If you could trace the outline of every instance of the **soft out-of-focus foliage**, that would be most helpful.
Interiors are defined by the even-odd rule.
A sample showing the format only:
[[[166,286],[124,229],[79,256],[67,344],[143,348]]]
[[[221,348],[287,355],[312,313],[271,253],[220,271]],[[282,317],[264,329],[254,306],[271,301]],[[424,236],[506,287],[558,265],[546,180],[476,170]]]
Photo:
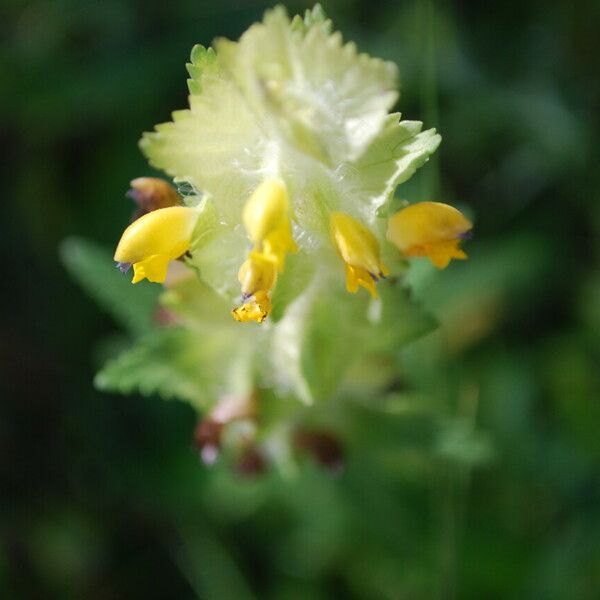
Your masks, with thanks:
[[[340,29],[364,49],[399,63],[402,82],[401,110],[405,118],[418,118],[442,131],[444,139],[436,157],[401,190],[404,198],[442,200],[471,209],[477,235],[468,247],[470,260],[435,274],[425,260],[411,275],[414,293],[442,322],[441,330],[408,347],[402,356],[403,383],[389,390],[377,411],[361,395],[361,373],[355,369],[355,394],[310,420],[331,431],[345,430],[345,470],[334,478],[307,457],[283,478],[273,469],[257,479],[241,479],[225,464],[206,471],[190,448],[195,416],[186,405],[147,398],[99,395],[90,388],[93,372],[113,350],[127,345],[119,326],[141,327],[144,315],[133,316],[106,291],[103,314],[70,281],[58,262],[57,242],[73,232],[111,249],[132,208],[123,195],[133,175],[151,174],[135,146],[139,133],[168,118],[172,106],[185,106],[182,65],[194,43],[208,44],[216,34],[234,38],[267,7],[262,3],[32,2],[3,4],[2,80],[3,220],[2,400],[0,404],[0,592],[8,597],[355,598],[594,598],[600,585],[599,454],[596,441],[600,404],[600,216],[597,173],[600,91],[597,69],[599,12],[595,2],[444,3],[422,0],[382,3],[341,0],[324,4]],[[70,265],[75,272],[83,257],[71,252]],[[78,246],[93,261],[97,247]],[[306,8],[292,2],[290,13]]]

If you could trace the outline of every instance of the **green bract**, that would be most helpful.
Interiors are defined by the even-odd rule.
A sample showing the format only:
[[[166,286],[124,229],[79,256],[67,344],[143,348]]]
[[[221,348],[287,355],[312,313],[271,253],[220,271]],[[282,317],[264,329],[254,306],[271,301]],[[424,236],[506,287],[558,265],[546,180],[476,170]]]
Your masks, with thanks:
[[[398,98],[396,65],[358,53],[353,43],[346,44],[318,8],[307,14],[304,21],[288,19],[285,10],[279,6],[266,14],[263,23],[253,25],[238,41],[216,40],[216,52],[198,45],[193,49],[189,66],[190,109],[173,112],[173,122],[157,125],[155,132],[145,134],[140,144],[151,164],[191,187],[212,202],[223,231],[193,259],[202,270],[212,270],[208,263],[220,259],[218,273],[205,278],[217,290],[235,296],[238,287],[236,277],[241,249],[248,245],[244,229],[239,227],[243,203],[263,179],[274,176],[284,179],[292,199],[295,236],[302,250],[318,252],[328,245],[328,212],[342,210],[373,226],[377,210],[391,198],[397,185],[408,179],[439,145],[441,137],[432,130],[421,132],[421,122],[401,121],[400,113],[388,114]]]

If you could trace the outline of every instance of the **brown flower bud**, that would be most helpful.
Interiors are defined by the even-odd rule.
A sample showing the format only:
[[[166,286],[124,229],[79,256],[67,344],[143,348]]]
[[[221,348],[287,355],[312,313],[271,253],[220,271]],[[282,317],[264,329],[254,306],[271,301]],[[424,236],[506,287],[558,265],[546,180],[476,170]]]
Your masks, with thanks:
[[[131,188],[126,195],[136,203],[137,207],[132,220],[135,220],[145,214],[158,209],[181,205],[181,199],[175,188],[166,181],[158,178],[144,177],[134,179],[130,182]]]
[[[301,451],[311,455],[318,463],[332,473],[336,474],[342,471],[344,466],[344,455],[343,448],[338,438],[332,433],[325,431],[318,431],[298,430],[294,435],[294,446]]]
[[[245,477],[254,477],[263,474],[268,467],[266,458],[259,448],[250,444],[244,448],[241,455],[237,461],[235,467],[237,473]]]
[[[207,465],[213,465],[219,456],[223,424],[209,418],[203,420],[198,423],[194,431],[193,438],[193,445],[199,452],[201,460]]]

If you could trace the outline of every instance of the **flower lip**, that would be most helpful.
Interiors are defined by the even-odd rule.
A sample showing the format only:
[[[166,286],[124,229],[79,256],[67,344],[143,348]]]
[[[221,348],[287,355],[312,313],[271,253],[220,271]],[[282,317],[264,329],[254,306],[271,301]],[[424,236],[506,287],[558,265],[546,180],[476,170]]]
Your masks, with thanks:
[[[261,323],[266,319],[271,310],[271,291],[275,286],[277,278],[277,269],[275,263],[266,256],[253,251],[248,258],[241,266],[238,275],[242,293],[242,306],[233,309],[232,314],[235,319],[241,322],[253,321]]]
[[[253,321],[260,324],[267,318],[271,311],[272,306],[269,292],[259,290],[243,302],[242,306],[232,309],[231,313],[235,320],[242,322],[248,322]]]

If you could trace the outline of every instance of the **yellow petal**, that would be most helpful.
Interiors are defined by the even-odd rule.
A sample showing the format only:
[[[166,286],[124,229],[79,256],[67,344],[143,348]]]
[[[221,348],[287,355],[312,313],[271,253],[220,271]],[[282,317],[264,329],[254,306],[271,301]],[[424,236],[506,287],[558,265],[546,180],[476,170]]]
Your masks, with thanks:
[[[459,211],[453,207],[446,204],[434,202],[422,202],[404,208],[390,218],[386,238],[405,253],[410,253],[410,249],[414,247],[422,247],[458,239],[472,229],[472,223]]]
[[[114,257],[115,261],[135,263],[157,254],[165,255],[172,259],[179,257],[188,250],[192,234],[198,218],[198,212],[193,208],[177,206],[155,210],[141,217],[130,225],[123,233],[116,250]]]
[[[245,204],[242,215],[244,224],[254,244],[260,243],[273,231],[288,220],[289,201],[285,185],[282,181],[275,179],[268,179],[261,183]]]
[[[381,263],[379,255],[379,244],[370,230],[357,220],[342,212],[335,212],[330,215],[330,230],[332,239],[340,257],[347,263],[353,266],[362,268],[376,276],[384,275],[385,268]]]
[[[245,204],[242,217],[245,226],[256,250],[273,260],[280,271],[284,268],[285,253],[297,251],[297,247],[292,237],[291,226],[288,213],[289,209],[289,201],[285,185],[282,181],[275,179],[270,179],[264,181],[254,192]]]
[[[283,271],[285,264],[285,256],[287,252],[297,252],[297,246],[293,240],[289,223],[285,223],[274,230],[262,241],[262,246],[258,246],[261,250],[262,254],[274,262],[280,272]]]
[[[240,322],[245,322],[254,321],[258,323],[262,323],[270,313],[272,305],[268,292],[259,291],[245,302],[242,306],[232,310],[232,314],[235,319]]]
[[[133,264],[134,276],[131,283],[137,283],[145,278],[146,278],[151,282],[161,283],[165,281],[167,274],[169,259],[161,255],[155,255]]]
[[[378,294],[375,286],[376,280],[368,271],[359,267],[354,267],[348,264],[345,265],[346,281],[346,290],[351,293],[356,293],[360,286],[368,290],[373,298],[377,298]]]
[[[405,253],[408,256],[427,256],[435,266],[441,269],[446,268],[452,259],[459,259],[463,260],[468,258],[466,253],[459,247],[460,240],[449,240],[451,241],[441,242],[420,246],[414,246],[406,250]]]
[[[346,264],[346,285],[349,292],[355,293],[359,286],[366,288],[374,298],[378,296],[374,285],[378,279],[388,274],[388,270],[380,259],[378,242],[370,230],[361,223],[347,214],[339,212],[335,212],[330,215],[330,231],[332,240],[339,255]]]
[[[273,288],[276,282],[277,274],[275,265],[272,261],[256,252],[253,252],[247,260],[242,265],[238,273],[238,279],[240,283],[243,296],[245,297],[253,295],[260,291],[268,292]]]
[[[198,212],[193,208],[177,206],[160,209],[146,214],[135,221],[125,230],[120,240],[113,258],[119,262],[134,264],[134,275],[133,284],[146,277],[152,281],[164,281],[166,274],[166,268],[169,260],[174,260],[187,252],[190,246],[191,239],[198,217]]]

